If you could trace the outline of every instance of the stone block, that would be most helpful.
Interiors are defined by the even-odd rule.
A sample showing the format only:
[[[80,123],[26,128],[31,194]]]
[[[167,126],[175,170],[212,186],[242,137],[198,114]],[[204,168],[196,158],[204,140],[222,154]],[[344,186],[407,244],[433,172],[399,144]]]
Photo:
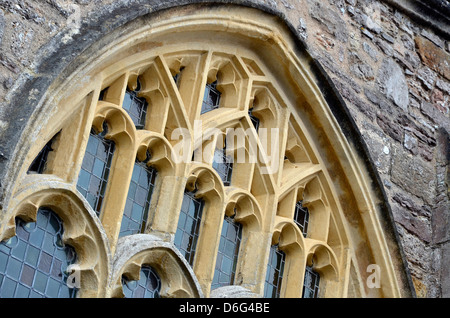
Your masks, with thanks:
[[[396,148],[393,154],[393,157],[391,171],[391,181],[407,192],[411,193],[424,200],[427,204],[431,206],[435,203],[434,200],[436,192],[435,189],[435,170],[432,164],[416,156],[412,156],[407,152],[400,148]]]
[[[378,75],[377,82],[381,90],[385,95],[385,96],[393,101],[395,105],[406,111],[408,107],[409,101],[409,95],[408,86],[406,82],[405,76],[401,67],[391,58],[385,58],[382,62]]]
[[[418,216],[414,216],[406,210],[397,205],[392,205],[392,211],[394,218],[395,222],[402,225],[404,228],[417,237],[422,241],[429,243],[431,240],[431,228],[428,219],[419,217]]]
[[[423,63],[439,74],[450,80],[450,54],[443,49],[437,46],[430,41],[422,37],[419,36],[415,37],[415,41],[419,55],[422,59]]]
[[[383,114],[378,113],[376,119],[377,123],[382,130],[389,136],[396,141],[401,142],[402,142],[403,138],[403,131],[400,125],[393,123],[392,122],[388,117],[383,115]]]
[[[435,72],[434,72],[429,68],[425,66],[426,67],[422,67],[417,70],[417,77],[429,90],[433,89],[434,86],[436,81],[437,76]]]
[[[450,125],[449,121],[448,114],[445,114],[445,110],[440,107],[436,104],[431,103],[424,101],[422,101],[421,106],[420,108],[422,113],[425,115],[435,123],[444,128],[448,129]]]
[[[441,278],[441,287],[442,293],[441,297],[446,298],[450,298],[450,265],[449,267],[450,261],[450,242],[448,242],[442,246],[442,264],[446,264],[442,267]]]

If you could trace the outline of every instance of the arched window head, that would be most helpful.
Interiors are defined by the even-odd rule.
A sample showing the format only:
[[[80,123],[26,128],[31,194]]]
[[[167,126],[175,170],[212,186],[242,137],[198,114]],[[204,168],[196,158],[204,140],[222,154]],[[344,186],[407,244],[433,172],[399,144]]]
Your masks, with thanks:
[[[125,298],[160,298],[161,280],[158,274],[152,267],[143,265],[141,268],[139,276],[139,280],[128,280],[124,275],[122,278],[122,283],[123,291]]]
[[[68,267],[76,261],[77,255],[72,247],[63,243],[62,236],[64,231],[62,222],[58,216],[50,210],[45,208],[39,208],[36,222],[26,222],[18,218],[16,220],[16,235],[5,242],[0,243],[0,298],[72,298],[76,296],[77,290],[67,282],[69,274]]]
[[[35,197],[44,197],[58,181],[71,200],[49,201],[57,212],[79,199],[79,210],[86,212],[80,223],[80,213],[70,213],[64,220],[82,260],[91,257],[83,273],[88,291],[80,290],[80,295],[108,295],[109,265],[94,266],[90,264],[110,264],[108,257],[117,255],[115,249],[122,241],[131,245],[153,233],[178,250],[183,263],[189,264],[207,297],[211,289],[224,214],[233,199],[243,210],[235,219],[245,226],[237,269],[238,283],[255,293],[269,297],[301,297],[305,259],[312,254],[319,256],[315,268],[321,273],[322,297],[345,297],[351,295],[395,297],[408,294],[401,250],[390,216],[389,205],[361,135],[352,133],[359,131],[329,77],[304,48],[283,20],[255,8],[229,5],[180,7],[139,16],[143,11],[133,10],[138,3],[127,2],[135,20],[116,24],[102,38],[85,24],[79,31],[87,38],[94,32],[96,36],[71,49],[69,41],[59,50],[41,50],[51,55],[36,60],[59,63],[56,72],[48,73],[45,81],[29,82],[24,87],[38,99],[20,97],[27,109],[25,133],[11,131],[18,125],[10,125],[3,136],[15,136],[15,145],[9,149],[5,167],[10,167],[2,180],[2,199],[1,237],[8,237],[14,226],[15,207],[20,205],[20,195],[34,195],[34,184],[41,181],[46,185]],[[159,177],[154,189],[148,224],[144,225],[147,202],[131,195],[137,154],[141,161],[147,147],[152,149],[151,165],[158,169]],[[221,178],[211,166],[215,146],[223,153],[223,148],[204,140],[215,130],[223,134],[243,137],[241,143],[229,144],[228,152],[233,152],[233,182],[227,186],[228,178]],[[59,141],[52,144],[46,175],[26,172],[51,135],[61,130]],[[382,271],[381,288],[368,290],[364,286],[367,276],[365,266],[372,263],[379,265]],[[299,213],[294,217],[295,205],[301,199],[310,212],[310,219]],[[135,220],[132,228],[124,225],[123,231],[140,232],[146,226],[146,234],[124,235],[120,228],[123,220],[130,221]],[[200,152],[205,161],[190,162],[193,148]],[[102,234],[86,238],[85,234],[97,227]],[[83,246],[90,251],[110,251],[99,256],[84,251]],[[198,179],[198,191],[193,194],[191,184]],[[70,51],[72,58],[62,60],[60,55]],[[268,246],[271,236],[280,249]],[[238,203],[236,193],[249,198]],[[144,105],[142,98],[150,105],[144,112]],[[144,168],[139,175],[149,176]],[[34,207],[42,206],[38,199]]]

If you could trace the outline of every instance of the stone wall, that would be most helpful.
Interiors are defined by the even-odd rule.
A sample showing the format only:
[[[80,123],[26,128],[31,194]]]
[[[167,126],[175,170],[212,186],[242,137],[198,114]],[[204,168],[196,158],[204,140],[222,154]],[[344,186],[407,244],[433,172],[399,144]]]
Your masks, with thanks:
[[[449,206],[448,190],[450,69],[450,45],[448,35],[390,5],[391,1],[359,0],[248,0],[244,1],[219,1],[261,6],[279,13],[290,24],[305,43],[309,52],[325,68],[348,107],[365,141],[382,180],[393,214],[418,297],[450,297]],[[27,74],[34,74],[36,56],[45,56],[42,47],[50,50],[49,41],[63,30],[77,33],[84,20],[97,11],[110,9],[120,3],[125,5],[128,0],[115,1],[63,0],[0,0],[0,101],[4,106],[18,93]],[[5,142],[4,133],[11,124],[6,107],[0,107],[0,141]],[[9,160],[6,148],[0,142],[0,160]],[[148,4],[170,2],[148,0]],[[34,92],[27,92],[32,99]]]

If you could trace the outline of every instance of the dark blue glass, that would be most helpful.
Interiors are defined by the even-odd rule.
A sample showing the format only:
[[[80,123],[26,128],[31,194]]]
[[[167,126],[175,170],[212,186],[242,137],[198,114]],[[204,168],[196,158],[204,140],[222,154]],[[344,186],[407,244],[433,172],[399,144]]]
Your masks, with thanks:
[[[266,274],[264,294],[265,298],[280,298],[281,285],[283,277],[284,268],[285,262],[285,254],[283,251],[279,250],[277,245],[272,245],[270,251],[268,264]]]
[[[91,131],[83,160],[82,166],[78,177],[77,186],[78,191],[85,197],[98,216],[101,210],[102,205],[110,172],[115,146],[114,141],[103,138],[107,132],[106,121],[103,126],[103,131],[99,134],[95,133],[95,131]]]
[[[204,206],[204,201],[200,199],[195,198],[193,192],[185,192],[181,209],[174,241],[175,246],[177,247],[189,263],[189,264],[193,265],[196,247],[199,234],[199,230],[201,222],[203,206]]]
[[[309,212],[307,208],[303,206],[303,201],[300,201],[296,203],[296,204],[294,216],[294,221],[302,232],[303,236],[306,237],[307,235],[309,220]]]
[[[206,85],[202,104],[201,114],[202,114],[215,109],[219,107],[221,94],[217,89],[217,81],[214,82]]]
[[[219,287],[233,284],[235,276],[240,244],[242,237],[242,225],[234,221],[234,219],[229,217],[225,217],[223,224],[219,246],[218,254],[216,260],[215,271],[211,289],[214,289]]]
[[[122,220],[119,236],[120,237],[144,232],[148,216],[148,212],[155,183],[157,172],[155,169],[146,165],[146,161],[142,162],[136,161],[134,167],[128,192],[126,204]]]
[[[145,125],[148,104],[145,98],[141,97],[138,97],[138,93],[140,89],[140,83],[138,78],[137,82],[137,86],[136,90],[132,91],[128,89],[126,91],[122,107],[125,109],[130,116],[137,129],[143,129]]]

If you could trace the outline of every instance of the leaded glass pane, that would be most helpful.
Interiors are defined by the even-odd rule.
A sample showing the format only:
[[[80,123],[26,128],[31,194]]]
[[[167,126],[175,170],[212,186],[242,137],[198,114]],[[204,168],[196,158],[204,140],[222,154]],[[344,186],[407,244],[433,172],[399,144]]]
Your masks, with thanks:
[[[52,298],[75,297],[77,290],[68,287],[66,282],[69,275],[67,271],[68,266],[75,263],[77,257],[74,249],[62,242],[63,225],[59,217],[50,210],[45,208],[39,208],[36,222],[26,223],[20,219],[16,219],[16,235],[8,240],[0,243],[0,298],[11,298],[40,297]]]
[[[212,166],[217,172],[222,180],[225,186],[229,186],[231,182],[232,170],[233,165],[231,156],[226,156],[225,149],[225,148],[220,150],[216,149],[214,153],[214,156]]]
[[[136,90],[132,91],[128,89],[126,91],[122,107],[125,109],[130,116],[137,129],[143,129],[145,125],[148,104],[145,98],[137,96],[140,89],[140,83],[138,78],[137,82],[137,86]]]
[[[217,89],[217,81],[214,82],[206,85],[202,104],[201,114],[202,114],[215,109],[219,107],[221,94]]]
[[[174,244],[180,251],[189,263],[189,264],[193,265],[196,247],[198,239],[204,201],[200,199],[195,198],[193,192],[185,192],[183,199],[180,215],[175,236]]]
[[[302,201],[300,201],[296,203],[296,204],[294,216],[294,220],[302,232],[304,237],[308,236],[307,235],[309,219],[309,212],[307,208],[303,206]]]
[[[157,273],[152,267],[148,266],[142,266],[140,271],[140,275],[139,280],[132,281],[128,280],[124,275],[122,278],[122,282],[123,292],[126,298],[160,298],[161,280]]]
[[[233,284],[236,271],[239,249],[242,236],[242,226],[240,223],[236,223],[231,217],[225,217],[223,224],[216,263],[214,276],[211,289],[214,289],[219,287]]]
[[[303,292],[303,298],[318,298],[319,290],[320,275],[316,272],[314,271],[312,267],[308,266],[306,268],[304,281]]]
[[[81,194],[85,197],[98,216],[100,213],[102,204],[110,171],[115,145],[113,141],[104,138],[107,132],[106,121],[103,126],[103,130],[99,135],[92,130],[89,138],[78,179],[77,184],[77,188]]]
[[[157,172],[154,168],[146,166],[147,159],[145,162],[136,161],[133,171],[129,189],[128,192],[126,204],[123,216],[119,236],[120,237],[144,232],[148,215],[148,211],[150,206],[151,198],[155,184]]]
[[[270,250],[269,259],[266,273],[264,295],[265,298],[280,298],[281,285],[283,277],[284,268],[285,260],[285,254],[283,251],[279,250],[277,245],[273,245]]]

